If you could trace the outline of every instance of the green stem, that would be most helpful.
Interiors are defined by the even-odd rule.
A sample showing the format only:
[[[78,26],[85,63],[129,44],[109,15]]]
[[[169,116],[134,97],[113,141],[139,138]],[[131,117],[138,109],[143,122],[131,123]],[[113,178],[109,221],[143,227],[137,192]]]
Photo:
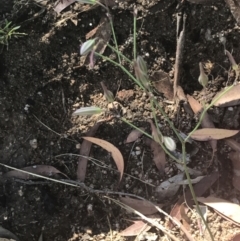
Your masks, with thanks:
[[[210,103],[212,104],[209,104],[209,106],[205,108],[204,109],[197,124],[193,130],[189,133],[185,140],[186,143],[187,141],[196,130],[197,130],[201,123],[203,119],[205,114],[216,102],[230,90],[235,86],[233,85],[232,85],[228,87],[223,91],[223,93],[219,95],[216,99],[213,99],[215,100]]]
[[[121,117],[120,119],[127,124],[133,128],[139,131],[145,135],[146,136],[152,139],[153,139],[151,135],[147,133],[133,124],[125,119],[126,118]],[[165,153],[167,153],[168,156],[177,162],[177,163],[182,164],[182,162],[180,161],[168,151],[168,149],[161,143],[159,143],[163,149]]]
[[[114,52],[118,54],[124,59],[131,64],[132,64],[132,61],[129,59],[119,51],[114,48],[114,47],[109,44],[106,45]]]
[[[196,206],[196,208],[208,231],[212,241],[214,241],[214,238],[212,233],[208,225],[208,224],[204,218],[203,214],[202,213],[197,200],[196,197],[195,193],[191,180],[186,163],[186,151],[185,142],[182,142],[182,149],[183,161],[183,165],[186,176],[188,181],[188,185],[193,199]]]
[[[136,11],[138,10],[134,9],[134,21],[133,36],[134,40],[133,43],[133,52],[134,60],[136,61],[137,50],[136,49],[136,22],[137,16]]]
[[[139,81],[125,68],[119,63],[117,63],[117,62],[113,60],[108,57],[104,56],[103,55],[96,52],[95,53],[95,54],[103,59],[108,61],[122,69],[138,86],[142,89],[145,90],[145,89]]]

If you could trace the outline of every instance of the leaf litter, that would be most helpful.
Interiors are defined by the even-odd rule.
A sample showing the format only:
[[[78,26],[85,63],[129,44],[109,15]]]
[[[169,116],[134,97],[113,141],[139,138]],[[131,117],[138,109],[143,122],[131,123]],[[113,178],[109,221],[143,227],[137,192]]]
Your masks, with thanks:
[[[204,129],[199,129],[195,131],[191,134],[191,138],[198,141],[199,141],[218,140],[228,138],[235,135],[240,131],[238,130],[229,130],[225,129],[209,128],[202,128]]]
[[[140,220],[141,221],[137,220],[134,220],[132,225],[131,225],[125,229],[121,232],[120,233],[121,236],[139,236],[141,233],[146,232],[151,229],[151,226],[144,222]]]
[[[126,140],[125,139],[125,144],[137,141],[143,134],[140,130],[137,129],[135,129],[131,131],[128,136]],[[140,127],[139,129],[141,129],[143,131],[145,131],[145,128]]]
[[[187,95],[187,98],[190,105],[195,115],[200,114],[202,113],[203,109],[202,105],[196,100],[191,96],[189,95]],[[206,112],[203,117],[201,122],[201,126],[204,128],[215,128],[214,124],[211,119],[207,112]],[[213,153],[217,151],[217,140],[209,140],[209,144],[211,145],[213,152]]]
[[[104,149],[111,153],[113,160],[114,160],[118,170],[120,172],[120,176],[119,183],[122,179],[124,168],[124,160],[122,155],[118,148],[116,147],[112,144],[104,140],[98,138],[90,137],[82,137],[83,139],[93,143],[100,146]]]
[[[22,172],[17,170],[13,170],[8,172],[3,175],[3,177],[8,178],[16,178],[26,180],[37,179],[40,177],[29,174],[31,173],[48,177],[52,177],[57,174],[60,174],[64,176],[68,179],[68,177],[63,173],[54,167],[53,166],[45,165],[33,165],[35,166],[31,166],[19,169],[24,171],[26,172]]]
[[[240,225],[240,207],[238,204],[232,203],[226,200],[219,198],[211,196],[206,197],[208,198],[200,197],[197,198],[198,201],[203,203],[206,205],[211,207],[220,213],[222,217],[226,217],[228,218],[227,220],[231,219],[233,221],[239,225]]]
[[[159,204],[155,204],[153,205],[152,203],[146,200],[142,200],[128,197],[120,197],[120,201],[126,205],[131,207],[132,208],[145,215],[149,215],[158,212],[157,208],[154,205],[155,205],[161,208],[164,205]]]
[[[84,140],[83,141],[80,150],[80,154],[81,156],[79,158],[77,172],[77,178],[78,180],[83,182],[85,179],[87,167],[88,160],[87,156],[88,158],[91,148],[92,144],[90,141]],[[99,127],[103,122],[104,121],[99,121],[88,131],[87,136],[94,136]]]

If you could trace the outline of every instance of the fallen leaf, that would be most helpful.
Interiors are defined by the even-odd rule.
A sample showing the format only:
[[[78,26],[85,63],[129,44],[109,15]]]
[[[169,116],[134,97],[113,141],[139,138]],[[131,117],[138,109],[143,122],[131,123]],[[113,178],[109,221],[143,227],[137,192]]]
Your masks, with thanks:
[[[183,225],[186,229],[186,230],[190,231],[190,227],[191,221],[189,217],[187,215],[188,207],[186,207],[185,203],[182,203],[180,207],[180,212],[181,218]]]
[[[118,181],[121,181],[123,175],[124,167],[124,160],[122,155],[118,148],[117,148],[112,144],[104,140],[98,138],[90,137],[81,137],[84,139],[102,147],[102,148],[106,150],[110,153],[111,153],[112,157],[113,158],[115,162],[119,172],[120,172],[120,180]]]
[[[79,153],[81,156],[79,158],[77,172],[77,179],[82,182],[85,180],[86,172],[87,168],[88,158],[87,158],[89,155],[91,149],[92,143],[86,140],[83,140],[80,150],[80,153]],[[104,121],[99,121],[88,131],[87,136],[94,136],[97,130],[102,123]],[[84,156],[86,157],[83,157]]]
[[[109,20],[107,17],[102,17],[98,26],[92,30],[86,35],[86,39],[87,39],[94,36],[97,40],[94,51],[100,54],[103,54],[111,37],[112,34],[111,27]],[[94,65],[96,61],[95,57],[93,56],[92,60],[91,58],[91,54],[90,52],[87,56],[83,56],[84,61],[83,59],[85,65],[89,65],[88,64]]]
[[[172,198],[177,192],[178,191],[180,186],[179,182],[183,180],[184,176],[184,173],[181,173],[176,175],[172,177],[171,177],[165,181],[160,184],[156,189],[157,195],[158,193],[159,200],[163,200],[168,198]]]
[[[135,223],[131,225],[121,232],[120,233],[121,236],[137,236],[143,232],[146,232],[151,229],[151,225],[150,227],[147,223],[145,223],[142,221],[132,221]]]
[[[235,234],[231,235],[231,238],[228,239],[228,241],[240,241],[240,233]]]
[[[197,197],[197,199],[198,201],[203,203],[206,205],[211,207],[223,215],[224,218],[225,216],[230,219],[239,224],[240,224],[240,205],[233,203],[229,202],[226,200],[219,198],[211,196],[206,197],[208,198],[201,197]]]
[[[207,176],[206,176],[193,186],[194,190],[196,196],[202,196],[216,181],[219,177],[219,174],[216,172],[214,172]],[[179,198],[177,202],[172,209],[170,213],[170,215],[180,221],[181,221],[181,215],[180,210],[182,203],[186,202],[188,207],[192,208],[194,203],[190,190],[188,189],[184,194],[184,195]],[[172,227],[173,223],[169,223],[169,227]]]
[[[239,143],[233,139],[231,138],[227,138],[229,139],[225,139],[225,143],[235,151],[236,151],[240,152],[240,143]]]
[[[161,144],[159,144],[153,140],[149,138],[145,138],[145,144],[149,146],[150,146],[151,149],[153,153],[153,160],[160,173],[163,174],[166,162],[166,155],[164,151],[160,145]]]
[[[11,240],[15,241],[19,241],[19,238],[14,234],[8,230],[4,228],[1,226],[0,227],[0,240],[3,241],[6,239],[8,239],[5,241],[9,241],[7,240],[11,241]]]
[[[187,167],[188,172],[191,176],[196,177],[203,175],[202,174],[202,172],[198,170],[197,170]],[[177,164],[175,164],[179,170],[184,171],[184,168],[182,164],[175,163]]]
[[[152,203],[146,200],[141,200],[128,197],[120,197],[120,201],[126,205],[136,210],[144,215],[148,215],[153,214],[157,212],[159,212],[158,211]],[[157,204],[155,205],[161,208],[163,206],[161,205]]]
[[[187,95],[187,98],[190,105],[192,109],[195,114],[202,113],[203,109],[202,105],[196,100],[191,96],[189,95]],[[215,127],[210,117],[207,112],[206,112],[203,117],[203,118],[201,122],[201,126],[204,128],[215,128]],[[217,140],[209,140],[209,143],[211,146],[214,153],[217,149]]]
[[[58,14],[59,13],[67,7],[77,1],[75,0],[61,0],[61,2],[60,0],[56,6],[55,5],[54,12],[55,10]]]
[[[235,135],[240,131],[238,130],[229,130],[225,129],[209,128],[202,128],[204,129],[199,129],[192,133],[191,138],[198,141],[206,141],[214,139],[214,140],[218,140],[230,137]]]
[[[238,84],[234,86],[218,100],[214,103],[214,106],[222,107],[226,107],[238,105],[240,104],[240,85]],[[224,89],[223,89],[216,95],[212,101],[213,102],[226,90]]]
[[[152,76],[150,77],[154,80],[153,84],[157,91],[164,94],[165,97],[169,100],[173,100],[173,87],[170,81],[169,75],[165,72],[161,70],[154,72]]]
[[[142,132],[136,129],[135,129],[131,131],[127,138],[125,142],[125,144],[129,143],[134,142],[140,138],[143,134]],[[138,128],[140,129],[144,131],[145,131],[145,129],[141,127],[142,128]]]
[[[34,179],[38,179],[39,177],[29,174],[29,173],[33,173],[33,174],[45,176],[50,177],[54,176],[55,174],[59,174],[63,175],[67,178],[68,178],[65,174],[56,169],[55,167],[47,165],[33,165],[35,166],[31,166],[19,169],[24,171],[26,172],[23,172],[15,170],[10,171],[5,174],[4,175],[5,178],[16,178],[26,180]],[[26,173],[27,171],[28,173]]]

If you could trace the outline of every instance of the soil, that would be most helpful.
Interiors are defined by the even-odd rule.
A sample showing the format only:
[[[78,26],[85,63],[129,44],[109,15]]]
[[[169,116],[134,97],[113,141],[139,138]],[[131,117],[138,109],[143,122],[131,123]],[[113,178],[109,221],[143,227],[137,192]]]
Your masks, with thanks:
[[[41,164],[53,166],[65,174],[72,180],[76,180],[78,157],[70,154],[79,154],[79,146],[82,142],[81,137],[103,116],[72,117],[72,113],[77,109],[84,106],[108,107],[99,82],[104,81],[108,88],[116,95],[116,100],[124,107],[124,117],[139,127],[144,127],[150,132],[148,119],[153,117],[147,96],[117,67],[106,61],[98,60],[92,70],[84,64],[79,52],[79,47],[86,39],[86,35],[98,25],[105,12],[101,7],[85,8],[79,3],[75,3],[66,8],[60,15],[53,11],[53,1],[38,2],[25,0],[20,1],[16,0],[12,9],[5,16],[8,20],[21,27],[18,31],[27,35],[17,38],[11,37],[8,48],[4,47],[0,61],[0,157],[1,163],[18,168]],[[138,12],[137,26],[138,30],[137,41],[138,53],[143,56],[148,65],[150,75],[160,70],[173,77],[176,51],[176,14],[183,8],[187,14],[185,44],[180,82],[184,92],[198,99],[202,98],[202,88],[198,81],[199,69],[198,64],[201,60],[209,70],[210,81],[207,93],[213,95],[232,80],[229,69],[229,62],[224,53],[224,46],[218,39],[222,33],[227,39],[226,48],[233,53],[236,63],[240,63],[240,32],[228,7],[224,1],[208,4],[198,4],[173,0],[129,0],[119,2],[111,9],[117,41],[123,54],[132,59],[133,6],[137,6]],[[45,180],[25,181],[18,180],[2,181],[0,192],[0,222],[2,226],[17,235],[21,241],[37,240],[43,232],[43,241],[90,240],[134,240],[136,237],[121,237],[120,232],[130,225],[132,217],[103,194],[91,193],[83,189]],[[93,144],[90,155],[108,166],[97,165],[93,162],[88,162],[85,185],[95,190],[109,190],[135,194],[155,202],[160,202],[155,192],[155,187],[168,178],[178,173],[175,163],[168,157],[164,173],[160,173],[154,164],[150,149],[141,140],[135,144],[124,144],[125,139],[133,128],[116,119],[111,119],[100,126],[95,136],[111,143],[120,149],[125,161],[125,173],[135,177],[124,175],[120,187],[118,184],[119,176],[110,154]],[[217,182],[211,189],[211,193],[230,201],[239,199],[239,194],[232,187],[232,166],[227,154],[231,149],[219,140],[217,158],[211,163],[211,148],[208,143],[197,143],[199,149],[197,154],[192,156],[189,166],[202,171],[205,176],[218,169],[220,177]],[[181,107],[177,115],[174,106],[166,101],[162,94],[156,93],[157,99],[180,132],[187,133],[193,129],[197,121]],[[209,208],[210,226],[216,240],[228,240],[231,235],[240,232],[239,228],[231,222],[224,219]],[[239,129],[239,108],[234,106],[234,110],[213,108],[209,112],[218,128]],[[167,200],[161,200],[165,211],[169,212],[182,193],[181,189],[178,194]],[[157,115],[163,134],[175,138],[171,129],[162,116]],[[196,219],[192,218],[191,232],[197,240],[208,240],[207,236],[201,237]],[[161,231],[152,228],[144,240],[151,240],[151,233],[157,235],[157,240],[167,240]],[[181,241],[186,238],[175,228],[175,234]],[[115,58],[110,49],[106,48],[104,55]],[[10,170],[1,166],[1,172],[5,173]],[[37,148],[30,144],[37,139]],[[191,152],[194,147],[190,146],[187,152]],[[140,149],[141,155],[135,155]],[[108,196],[117,199],[116,195]]]

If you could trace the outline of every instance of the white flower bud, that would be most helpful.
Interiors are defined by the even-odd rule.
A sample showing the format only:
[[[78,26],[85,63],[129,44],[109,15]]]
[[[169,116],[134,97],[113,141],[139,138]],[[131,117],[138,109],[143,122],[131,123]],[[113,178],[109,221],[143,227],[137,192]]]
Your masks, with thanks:
[[[176,147],[176,144],[174,140],[170,137],[168,137],[164,136],[163,139],[164,144],[168,150],[173,151],[175,151]]]

